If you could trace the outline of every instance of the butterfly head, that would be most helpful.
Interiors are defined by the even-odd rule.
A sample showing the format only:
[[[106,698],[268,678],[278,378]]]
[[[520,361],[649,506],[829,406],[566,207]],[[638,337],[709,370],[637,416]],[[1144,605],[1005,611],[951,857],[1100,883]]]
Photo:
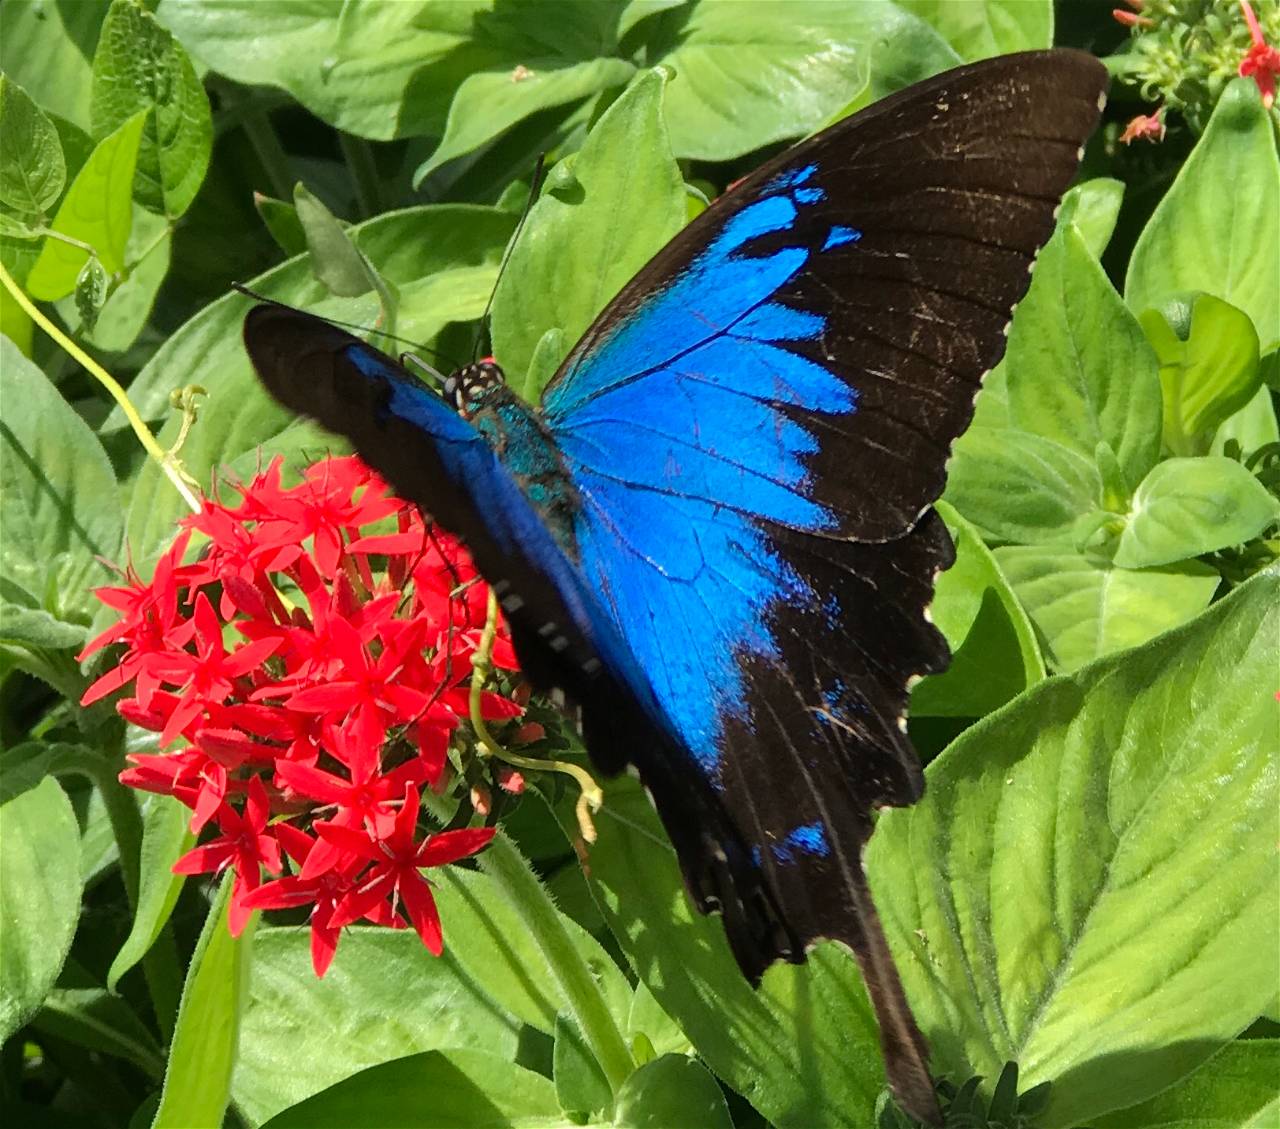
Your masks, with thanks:
[[[445,397],[452,407],[464,418],[469,418],[483,407],[494,391],[505,386],[505,376],[500,366],[491,358],[485,358],[453,372],[445,382],[443,388]]]

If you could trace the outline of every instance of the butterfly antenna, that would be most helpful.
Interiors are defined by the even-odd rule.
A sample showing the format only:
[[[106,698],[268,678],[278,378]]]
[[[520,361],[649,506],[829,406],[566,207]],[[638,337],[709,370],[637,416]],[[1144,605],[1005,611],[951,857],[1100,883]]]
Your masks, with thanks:
[[[489,296],[478,330],[472,358],[472,364],[479,359],[481,343],[488,335],[489,318],[498,287],[532,207],[536,201],[544,178],[546,154],[542,153],[538,156],[533,172],[528,195],[515,229],[502,257],[497,278]]]
[[[265,295],[237,282],[232,282],[231,289],[253,299],[267,304],[308,314],[332,325],[362,333],[373,332],[388,340],[403,344],[433,355],[447,364],[451,369],[459,367],[453,360],[437,350],[432,349],[417,341],[381,330],[372,329],[368,326],[346,321],[300,309]],[[438,370],[414,353],[403,353],[400,357],[409,357],[422,368],[443,383],[444,378]]]

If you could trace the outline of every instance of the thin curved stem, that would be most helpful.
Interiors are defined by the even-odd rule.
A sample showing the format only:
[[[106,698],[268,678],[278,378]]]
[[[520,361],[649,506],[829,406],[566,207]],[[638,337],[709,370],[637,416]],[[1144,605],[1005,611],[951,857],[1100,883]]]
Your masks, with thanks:
[[[0,281],[27,315],[66,352],[81,364],[108,392],[121,408],[143,447],[178,491],[193,512],[200,512],[201,503],[183,475],[183,471],[171,452],[166,452],[160,445],[129,399],[125,389],[100,365],[46,317],[25,294],[1,262]]]

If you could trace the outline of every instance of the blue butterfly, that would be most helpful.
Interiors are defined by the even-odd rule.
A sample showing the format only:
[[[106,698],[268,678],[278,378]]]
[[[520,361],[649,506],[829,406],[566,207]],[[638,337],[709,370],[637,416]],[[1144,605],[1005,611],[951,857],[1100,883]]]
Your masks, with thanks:
[[[969,421],[981,377],[1002,355],[1005,329],[1100,111],[1106,71],[1087,54],[1056,51],[1008,56],[957,69],[887,98],[774,159],[705,211],[646,266],[596,319],[546,389],[540,409],[522,403],[488,361],[453,374],[442,398],[363,341],[298,310],[261,304],[245,320],[246,348],[269,391],[286,405],[342,433],[399,491],[464,539],[501,601],[523,669],[536,687],[560,687],[581,705],[586,746],[604,772],[637,767],[677,850],[693,902],[722,914],[732,953],[753,982],[775,958],[799,962],[816,938],[841,939],[857,955],[878,1013],[891,1085],[908,1111],[937,1119],[924,1042],[910,1014],[860,866],[875,807],[915,802],[924,782],[903,722],[911,681],[944,668],[948,649],[926,614],[936,574],[952,561],[953,547],[931,504],[942,491],[949,446]]]

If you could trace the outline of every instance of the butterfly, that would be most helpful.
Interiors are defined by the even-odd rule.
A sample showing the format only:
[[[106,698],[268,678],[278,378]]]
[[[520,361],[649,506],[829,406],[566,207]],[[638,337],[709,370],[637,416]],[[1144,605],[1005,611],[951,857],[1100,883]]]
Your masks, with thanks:
[[[890,1085],[904,1108],[927,1121],[939,1118],[923,1039],[907,1005],[860,863],[877,808],[916,802],[925,784],[903,721],[913,680],[945,669],[949,650],[927,614],[936,575],[953,561],[953,545],[932,504],[943,490],[949,447],[970,420],[982,376],[1000,359],[1011,314],[1100,113],[1107,73],[1090,55],[1058,49],[1001,57],[958,68],[888,97],[774,158],[708,207],[630,281],[587,329],[533,408],[509,390],[496,363],[480,362],[452,375],[440,395],[365,342],[307,313],[267,303],[250,310],[243,329],[249,357],[273,397],[339,433],[405,497],[463,539],[500,600],[523,671],[536,688],[558,687],[580,706],[585,746],[604,773],[636,767],[675,846],[689,892],[699,910],[720,912],[733,955],[752,983],[777,958],[799,963],[818,938],[843,940],[857,957],[877,1014]]]

